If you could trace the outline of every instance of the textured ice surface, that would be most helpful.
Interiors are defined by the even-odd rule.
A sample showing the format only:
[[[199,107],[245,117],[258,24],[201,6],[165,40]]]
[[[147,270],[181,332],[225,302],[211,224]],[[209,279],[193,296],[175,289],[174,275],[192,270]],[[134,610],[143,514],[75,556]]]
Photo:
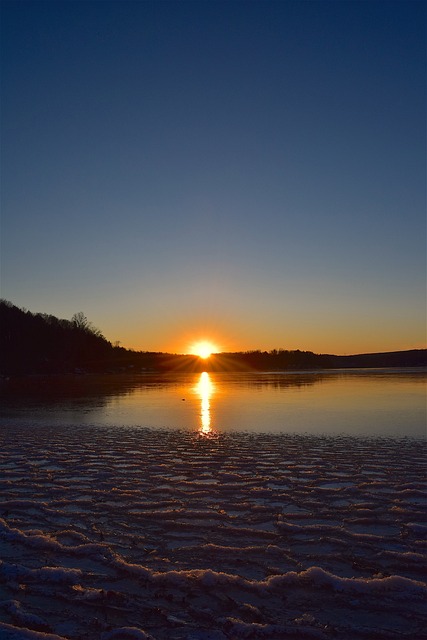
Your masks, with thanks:
[[[209,438],[190,432],[123,428],[73,427],[2,427],[0,447],[0,637],[11,640],[66,639],[115,640],[221,640],[239,638],[308,638],[319,639],[426,638],[426,608],[425,555],[427,532],[425,472],[425,443],[418,440],[252,434],[225,434]]]

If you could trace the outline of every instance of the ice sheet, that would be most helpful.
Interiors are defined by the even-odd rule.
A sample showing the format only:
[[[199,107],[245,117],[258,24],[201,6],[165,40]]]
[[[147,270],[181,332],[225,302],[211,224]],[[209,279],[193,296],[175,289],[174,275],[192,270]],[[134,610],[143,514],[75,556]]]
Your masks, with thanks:
[[[426,638],[426,607],[425,554],[427,531],[424,441],[408,439],[333,437],[229,433],[207,438],[194,432],[122,428],[76,427],[72,429],[56,427],[4,427],[0,439],[0,637],[9,639],[136,640],[140,638],[218,640],[241,638],[355,638]]]

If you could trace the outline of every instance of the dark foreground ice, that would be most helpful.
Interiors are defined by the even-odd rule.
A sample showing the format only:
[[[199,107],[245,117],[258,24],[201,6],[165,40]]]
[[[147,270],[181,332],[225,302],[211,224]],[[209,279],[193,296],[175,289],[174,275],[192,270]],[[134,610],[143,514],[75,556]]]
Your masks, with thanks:
[[[0,442],[0,639],[134,640],[152,638],[157,640],[296,639],[338,639],[427,638],[425,563],[426,538],[425,443],[417,440],[279,435],[229,434],[208,437],[192,433],[129,428],[46,428],[41,427],[3,427]]]

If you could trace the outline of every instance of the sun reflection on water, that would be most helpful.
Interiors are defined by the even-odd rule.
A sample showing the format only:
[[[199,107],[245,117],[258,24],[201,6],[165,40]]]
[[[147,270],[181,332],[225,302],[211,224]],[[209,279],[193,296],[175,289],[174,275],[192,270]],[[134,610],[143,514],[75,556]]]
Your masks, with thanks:
[[[196,392],[199,394],[201,401],[201,423],[199,431],[200,434],[206,436],[213,435],[213,430],[211,426],[211,418],[210,399],[214,392],[214,386],[209,375],[210,374],[206,372],[201,373],[199,381],[195,388]]]

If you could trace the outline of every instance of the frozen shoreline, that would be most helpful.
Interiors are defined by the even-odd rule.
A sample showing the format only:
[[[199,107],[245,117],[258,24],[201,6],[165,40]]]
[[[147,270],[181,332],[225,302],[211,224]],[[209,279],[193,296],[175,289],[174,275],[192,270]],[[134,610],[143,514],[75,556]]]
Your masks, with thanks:
[[[252,434],[225,434],[209,438],[191,432],[142,429],[27,427],[3,427],[0,445],[0,637],[13,639],[58,637],[73,640],[167,639],[206,640],[249,638],[425,638],[426,618],[425,548],[426,542],[425,442],[411,439],[334,437]]]

